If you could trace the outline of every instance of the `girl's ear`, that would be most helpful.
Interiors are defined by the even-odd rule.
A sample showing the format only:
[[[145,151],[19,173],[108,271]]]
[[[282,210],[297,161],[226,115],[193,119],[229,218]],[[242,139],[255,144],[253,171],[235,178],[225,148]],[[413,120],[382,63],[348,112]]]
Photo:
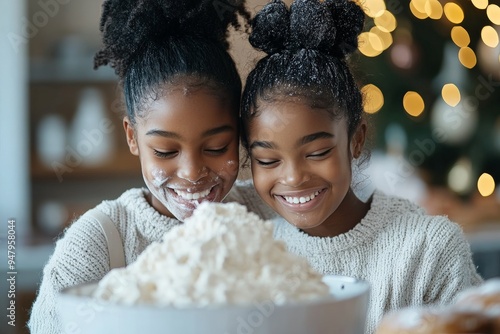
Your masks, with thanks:
[[[139,151],[135,133],[135,130],[133,125],[130,121],[127,115],[123,120],[123,124],[126,135],[127,141],[129,148],[130,152],[134,155],[138,156],[139,155]]]
[[[355,159],[359,158],[361,155],[361,153],[365,143],[367,127],[366,121],[363,119],[358,126],[354,134],[353,135],[351,142],[350,149],[351,156]]]

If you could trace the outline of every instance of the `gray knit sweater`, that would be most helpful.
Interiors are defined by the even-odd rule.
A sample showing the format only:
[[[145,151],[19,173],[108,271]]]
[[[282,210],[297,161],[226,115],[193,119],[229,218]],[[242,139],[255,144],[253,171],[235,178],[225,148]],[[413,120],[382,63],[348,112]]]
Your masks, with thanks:
[[[331,238],[309,236],[281,218],[275,218],[275,238],[285,240],[289,251],[307,258],[312,266],[322,274],[351,276],[368,281],[371,285],[371,294],[366,333],[373,333],[383,314],[391,310],[413,305],[450,303],[459,292],[470,286],[481,284],[482,279],[477,273],[472,260],[470,248],[459,226],[442,216],[426,216],[424,211],[409,201],[387,196],[380,192],[374,192],[370,210],[360,223],[347,233]]]
[[[32,334],[53,334],[65,332],[56,315],[56,302],[58,292],[67,287],[77,284],[99,280],[109,272],[109,256],[106,239],[100,227],[83,215],[64,231],[64,236],[56,242],[55,251],[44,268],[42,282],[36,299],[33,305],[28,326]],[[134,262],[140,253],[154,241],[160,241],[163,235],[174,226],[181,224],[178,220],[166,217],[155,210],[148,202],[145,197],[147,189],[131,189],[122,194],[117,200],[105,201],[97,206],[101,211],[109,216],[120,232],[124,246],[125,259],[127,264]],[[251,182],[247,181],[237,181],[224,202],[234,201],[246,205],[249,211],[253,211],[265,220],[277,215],[263,203],[255,191]]]

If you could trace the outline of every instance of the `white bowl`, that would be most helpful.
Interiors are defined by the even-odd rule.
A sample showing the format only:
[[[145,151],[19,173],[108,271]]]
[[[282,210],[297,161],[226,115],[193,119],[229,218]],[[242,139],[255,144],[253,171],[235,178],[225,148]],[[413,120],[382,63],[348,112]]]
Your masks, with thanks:
[[[263,303],[245,306],[220,306],[216,307],[180,309],[169,307],[158,307],[146,305],[125,306],[96,300],[89,297],[96,287],[95,283],[76,286],[63,290],[59,296],[58,310],[64,333],[85,333],[98,334],[103,333],[138,334],[170,333],[175,334],[326,334],[330,333],[341,334],[362,334],[364,331],[368,306],[370,286],[367,282],[343,276],[325,276],[323,280],[330,287],[331,297],[311,301],[278,306],[269,301]]]

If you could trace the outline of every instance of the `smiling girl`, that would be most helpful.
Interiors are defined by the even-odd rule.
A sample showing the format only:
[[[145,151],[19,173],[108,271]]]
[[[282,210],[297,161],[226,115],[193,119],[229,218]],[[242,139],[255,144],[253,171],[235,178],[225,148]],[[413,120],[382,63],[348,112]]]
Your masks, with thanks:
[[[208,1],[106,0],[103,5],[101,24],[104,46],[95,57],[95,66],[111,65],[119,76],[125,97],[127,114],[122,121],[131,153],[139,157],[143,177],[147,188],[128,190],[115,200],[101,202],[96,208],[112,225],[123,245],[112,247],[101,227],[102,219],[96,219],[88,212],[75,221],[57,242],[54,253],[44,268],[41,286],[32,309],[29,327],[32,334],[47,333],[76,332],[76,328],[61,328],[56,311],[57,294],[64,288],[81,283],[99,280],[114,267],[112,255],[121,252],[124,258],[122,266],[133,262],[144,249],[154,241],[160,241],[164,234],[190,216],[200,202],[238,201],[264,218],[273,213],[264,206],[250,184],[240,183],[233,187],[239,168],[239,132],[238,119],[241,88],[241,81],[233,61],[227,51],[227,29],[230,24],[238,28],[238,13],[248,20],[243,1]]]
[[[267,53],[258,63],[248,77],[242,100],[243,143],[250,156],[254,185],[261,198],[282,217],[275,219],[275,236],[285,241],[290,251],[307,258],[314,268],[323,274],[345,275],[367,280],[372,288],[366,332],[372,333],[383,314],[391,310],[411,305],[450,303],[459,291],[482,282],[473,265],[470,249],[459,226],[444,217],[426,215],[422,209],[406,200],[388,196],[377,190],[367,201],[360,200],[352,190],[353,167],[362,156],[367,127],[363,117],[362,95],[351,73],[347,56],[357,49],[357,39],[364,26],[364,12],[353,0],[297,0],[288,8],[282,1],[273,0],[260,11],[253,21],[250,42],[256,48]]]
[[[190,215],[200,201],[220,202],[225,198],[235,181],[238,171],[238,130],[235,111],[236,95],[232,97],[233,101],[223,96],[218,96],[216,90],[209,87],[197,87],[194,79],[183,78],[181,82],[172,83],[157,100],[149,102],[145,109],[148,117],[133,118],[129,116],[125,117],[124,124],[130,149],[133,154],[139,156],[144,180],[149,190],[146,198],[158,212],[166,216],[182,221]]]

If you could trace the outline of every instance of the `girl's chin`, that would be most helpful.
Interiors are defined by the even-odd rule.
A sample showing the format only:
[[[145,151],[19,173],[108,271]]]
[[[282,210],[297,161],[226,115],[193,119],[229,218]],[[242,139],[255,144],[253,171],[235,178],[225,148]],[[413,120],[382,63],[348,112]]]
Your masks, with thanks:
[[[302,230],[306,230],[316,228],[322,224],[322,220],[318,219],[318,217],[302,213],[279,212],[277,213],[282,217],[289,223]]]
[[[293,225],[299,229],[307,232],[309,230],[313,229],[317,227],[322,224],[311,224],[307,222],[306,223],[302,221],[289,221],[289,223]]]

